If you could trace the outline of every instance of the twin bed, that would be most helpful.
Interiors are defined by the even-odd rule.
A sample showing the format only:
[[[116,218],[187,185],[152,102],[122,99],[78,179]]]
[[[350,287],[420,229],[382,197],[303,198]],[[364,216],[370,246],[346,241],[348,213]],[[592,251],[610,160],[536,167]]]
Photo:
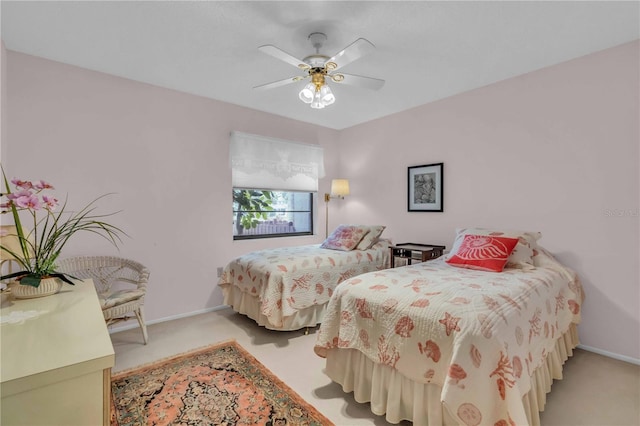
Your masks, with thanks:
[[[385,227],[345,226],[337,229],[332,235],[338,235],[338,240],[329,238],[321,245],[310,245],[262,250],[249,253],[232,260],[224,269],[218,284],[222,289],[225,304],[230,305],[235,311],[247,316],[266,328],[274,330],[289,331],[315,326],[321,322],[329,300],[338,284],[347,279],[367,272],[382,270],[388,267],[389,259],[389,241],[385,239],[378,239]],[[347,245],[342,244],[347,240]]]
[[[415,424],[508,425],[537,424],[553,379],[562,378],[562,366],[578,343],[576,327],[580,320],[580,310],[584,295],[576,274],[562,265],[537,243],[540,234],[515,231],[506,232],[476,229],[461,229],[458,233],[450,255],[428,262],[392,269],[377,268],[342,281],[339,285],[315,292],[313,285],[323,285],[322,281],[293,279],[288,287],[282,279],[276,287],[278,298],[271,297],[254,320],[282,326],[286,324],[294,329],[300,324],[321,322],[314,349],[317,355],[326,358],[326,374],[347,392],[353,392],[357,402],[370,402],[372,411],[393,423],[411,419]],[[484,240],[505,238],[518,241],[500,272],[479,270],[477,266],[453,264],[457,255],[473,264],[479,247],[482,253],[494,255],[499,245],[488,248],[468,244],[479,234]],[[290,263],[284,264],[287,270],[314,261],[303,254],[299,259],[294,253]],[[257,260],[250,267],[244,266],[244,280],[262,281],[253,271]],[[381,242],[384,247],[381,257],[388,253],[388,242]],[[292,308],[298,325],[289,321]],[[282,314],[272,315],[279,309],[278,300],[282,301]],[[353,260],[358,252],[345,251]],[[255,294],[262,294],[263,290],[256,286]],[[309,321],[309,308],[315,316]]]

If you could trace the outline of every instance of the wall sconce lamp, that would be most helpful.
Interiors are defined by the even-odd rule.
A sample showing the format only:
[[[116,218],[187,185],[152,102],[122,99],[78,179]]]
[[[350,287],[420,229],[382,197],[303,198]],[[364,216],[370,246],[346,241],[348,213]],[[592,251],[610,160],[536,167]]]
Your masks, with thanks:
[[[331,185],[331,193],[325,193],[324,197],[326,205],[325,232],[325,238],[329,237],[328,236],[328,229],[329,217],[328,210],[329,202],[331,198],[335,198],[344,199],[345,196],[350,195],[349,183],[348,179],[333,179]]]

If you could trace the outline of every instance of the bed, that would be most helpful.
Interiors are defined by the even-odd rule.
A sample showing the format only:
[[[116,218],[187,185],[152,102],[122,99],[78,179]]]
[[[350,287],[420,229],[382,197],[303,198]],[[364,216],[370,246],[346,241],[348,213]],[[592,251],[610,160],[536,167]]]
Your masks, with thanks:
[[[251,318],[258,324],[272,330],[288,331],[314,327],[321,322],[329,299],[340,282],[366,272],[382,270],[388,267],[390,240],[379,238],[385,226],[341,225],[321,244],[279,248],[256,251],[241,256],[233,260],[224,268],[218,283],[222,290],[225,304],[230,305],[232,309]]]
[[[452,266],[446,257],[409,266],[364,274],[343,282],[331,298],[317,336],[315,353],[326,359],[326,374],[359,402],[370,402],[372,413],[384,415],[391,424],[410,419],[414,424],[511,425],[537,425],[553,379],[561,378],[563,364],[578,343],[576,326],[580,321],[580,308],[584,298],[582,288],[575,273],[562,265],[546,250],[537,244],[538,235],[520,234],[514,256],[528,258],[528,262],[509,262],[501,273]],[[456,253],[461,233],[459,229],[450,258]]]

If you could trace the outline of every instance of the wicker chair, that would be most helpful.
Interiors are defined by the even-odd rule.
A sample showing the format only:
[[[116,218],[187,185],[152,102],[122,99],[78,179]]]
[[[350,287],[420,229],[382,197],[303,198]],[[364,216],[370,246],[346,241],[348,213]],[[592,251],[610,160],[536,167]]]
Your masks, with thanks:
[[[141,264],[135,261],[123,258],[104,256],[96,256],[92,257],[75,257],[57,261],[57,271],[69,274],[76,278],[83,279],[92,279],[96,287],[99,299],[107,326],[131,318],[128,314],[133,313],[137,319],[143,334],[144,344],[147,345],[148,337],[143,308],[145,294],[149,276],[149,270]]]

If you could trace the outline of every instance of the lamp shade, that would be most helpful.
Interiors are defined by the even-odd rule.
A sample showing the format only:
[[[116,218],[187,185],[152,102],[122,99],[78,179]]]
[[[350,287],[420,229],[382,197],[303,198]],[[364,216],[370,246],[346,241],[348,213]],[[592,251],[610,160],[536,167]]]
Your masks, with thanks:
[[[308,83],[299,93],[299,99],[308,104],[312,102],[314,98],[315,92],[315,85],[311,83]]]
[[[0,246],[20,255],[22,251],[19,239],[17,233],[17,229],[15,225],[2,225],[0,228]],[[10,253],[3,249],[0,252],[0,260],[12,260],[16,258],[10,254]]]
[[[320,91],[316,91],[314,95],[313,100],[311,103],[311,108],[317,109],[321,109],[325,107],[324,101],[323,103],[322,100],[321,93]]]
[[[320,93],[321,97],[321,101],[325,106],[329,106],[335,102],[335,97],[332,92],[328,85],[324,85],[321,90]]]
[[[337,197],[342,197],[346,196],[350,194],[349,182],[348,179],[333,179],[331,185],[331,195]]]

